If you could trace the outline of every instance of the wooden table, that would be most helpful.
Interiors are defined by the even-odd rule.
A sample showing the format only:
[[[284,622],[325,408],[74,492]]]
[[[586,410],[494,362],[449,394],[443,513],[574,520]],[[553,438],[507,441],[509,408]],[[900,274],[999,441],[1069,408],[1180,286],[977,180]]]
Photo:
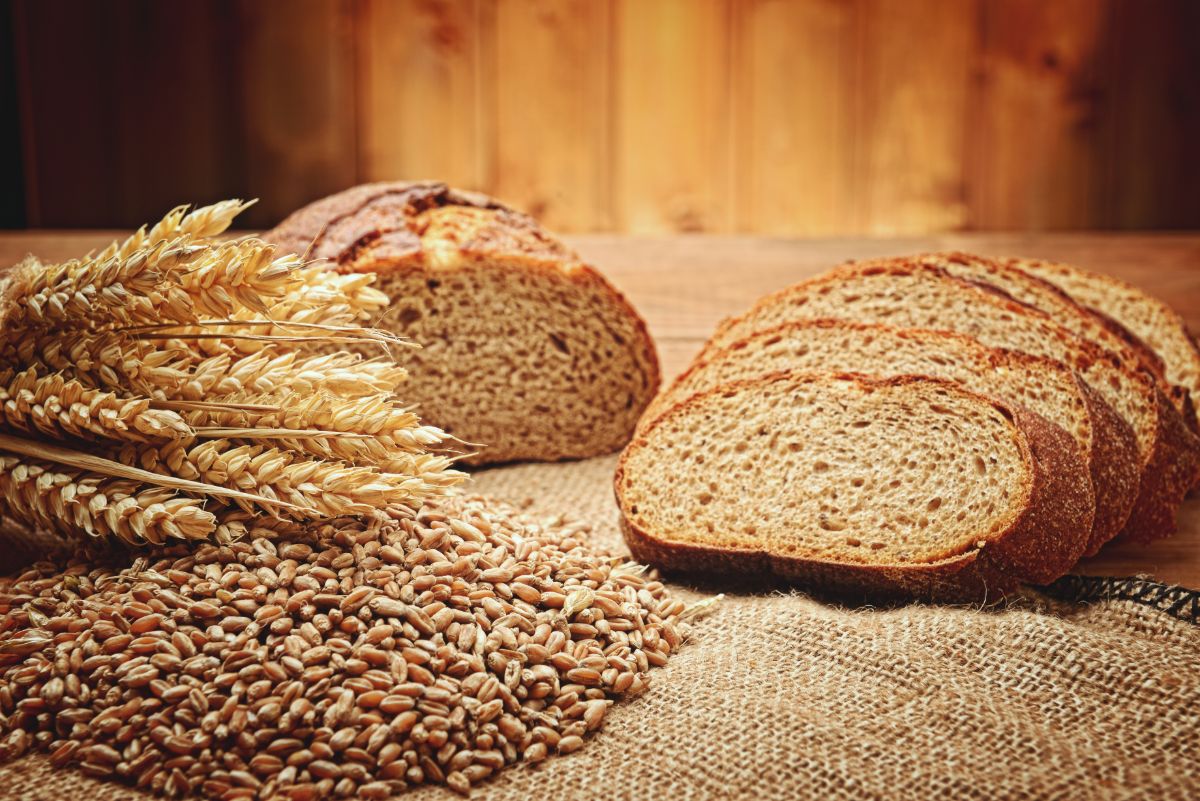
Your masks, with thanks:
[[[1121,277],[1174,304],[1194,330],[1200,331],[1200,234],[956,234],[932,237],[790,240],[755,237],[680,236],[663,238],[634,238],[606,235],[572,236],[569,241],[590,261],[600,267],[627,295],[646,318],[657,341],[667,378],[683,369],[720,318],[748,307],[756,298],[847,259],[950,249],[966,250],[988,255],[1017,255],[1057,259]],[[1080,563],[1077,571],[1097,575],[1149,574],[1162,581],[1200,588],[1200,498],[1186,502],[1180,516],[1180,533],[1148,546],[1110,545],[1098,556]],[[78,256],[113,239],[114,233],[94,232],[15,232],[0,234],[0,265],[10,264],[31,252],[48,261]]]

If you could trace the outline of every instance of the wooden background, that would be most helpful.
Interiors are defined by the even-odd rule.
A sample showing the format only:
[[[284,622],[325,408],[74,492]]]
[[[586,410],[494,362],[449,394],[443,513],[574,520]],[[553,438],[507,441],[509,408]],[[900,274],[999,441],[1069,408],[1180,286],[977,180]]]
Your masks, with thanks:
[[[302,203],[364,180],[434,177],[496,194],[564,232],[737,232],[808,236],[995,230],[1200,228],[1200,3],[1196,0],[209,0],[205,2],[14,0],[4,7],[0,36],[8,42],[0,89],[0,166],[10,177],[0,222],[11,226],[133,226],[180,202],[253,195],[263,199],[243,224],[267,226]]]

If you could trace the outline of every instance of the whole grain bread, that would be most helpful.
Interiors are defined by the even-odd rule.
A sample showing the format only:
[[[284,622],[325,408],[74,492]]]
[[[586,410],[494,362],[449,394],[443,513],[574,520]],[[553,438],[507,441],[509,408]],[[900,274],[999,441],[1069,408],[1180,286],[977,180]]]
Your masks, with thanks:
[[[702,358],[751,334],[791,321],[831,317],[899,326],[948,330],[969,335],[988,345],[1055,359],[1077,371],[1131,427],[1137,440],[1140,472],[1138,496],[1121,536],[1141,541],[1165,536],[1176,530],[1176,514],[1185,495],[1200,474],[1200,443],[1149,373],[1067,330],[1042,311],[1017,301],[989,284],[961,279],[936,266],[906,259],[896,259],[883,262],[843,267],[767,296],[743,315],[723,321],[705,348]]]
[[[955,383],[921,376],[878,378],[859,375],[784,372],[731,383],[696,394],[673,406],[637,435],[623,453],[615,475],[615,490],[626,540],[636,558],[675,573],[774,575],[839,592],[975,599],[1008,590],[1022,582],[1046,583],[1068,571],[1086,548],[1094,507],[1090,478],[1069,433],[1034,413],[970,391]]]
[[[1034,411],[1071,434],[1087,467],[1096,500],[1096,512],[1086,554],[1091,556],[1123,528],[1135,504],[1140,471],[1135,438],[1128,424],[1070,368],[1055,360],[986,346],[969,336],[942,331],[911,329],[833,319],[819,319],[786,324],[751,335],[694,363],[651,403],[638,427],[644,429],[676,402],[721,385],[779,371],[810,372],[859,372],[882,376],[919,374],[956,382],[971,390]]]
[[[1081,338],[1093,342],[1130,363],[1139,363],[1157,377],[1163,375],[1163,363],[1158,354],[1111,320],[1095,314],[1054,284],[1017,266],[1010,260],[992,259],[964,252],[935,252],[906,257],[911,261],[938,267],[958,278],[985,283],[1002,291],[1014,299],[1038,309],[1051,317],[1054,321]],[[1160,387],[1170,396],[1170,385],[1163,381]],[[859,266],[868,266],[876,261],[853,262]]]
[[[332,261],[340,271],[377,273],[376,287],[389,294],[392,308],[376,324],[423,345],[404,360],[411,374],[404,393],[419,405],[423,419],[482,449],[468,463],[578,458],[613,452],[626,443],[641,412],[657,390],[660,376],[655,348],[641,316],[607,280],[529,218],[488,197],[428,183],[369,183],[318,201],[292,214],[264,238],[289,250]]]
[[[1162,374],[1169,383],[1180,390],[1174,394],[1177,405],[1193,428],[1197,428],[1196,408],[1200,401],[1200,349],[1181,316],[1168,305],[1131,284],[1111,276],[1094,273],[1068,264],[1034,259],[1004,259],[1003,263],[1051,283],[1101,318],[1110,322],[1110,327],[1133,344],[1154,352],[1160,358]]]

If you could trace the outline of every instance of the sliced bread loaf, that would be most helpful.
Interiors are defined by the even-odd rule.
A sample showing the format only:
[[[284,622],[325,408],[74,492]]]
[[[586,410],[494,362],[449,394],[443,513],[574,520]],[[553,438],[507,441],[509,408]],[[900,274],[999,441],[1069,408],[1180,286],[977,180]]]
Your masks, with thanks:
[[[1173,385],[1184,390],[1176,396],[1187,420],[1195,425],[1195,411],[1200,405],[1200,350],[1181,316],[1168,305],[1126,282],[1116,278],[1087,271],[1067,264],[1031,259],[1008,259],[1003,262],[1056,285],[1078,302],[1119,326],[1139,343],[1152,350],[1161,358],[1163,375]]]
[[[732,383],[695,395],[671,408],[634,439],[623,453],[614,480],[625,536],[635,558],[667,570],[727,575],[732,572],[771,573],[827,589],[943,598],[974,597],[1006,591],[1021,582],[1046,583],[1068,571],[1085,548],[1094,510],[1090,479],[1069,434],[1036,414],[969,391],[955,383],[913,376],[882,379],[850,375],[780,373]]]
[[[1130,363],[1140,363],[1156,376],[1161,376],[1163,366],[1160,358],[1152,349],[1120,332],[1113,324],[1078,303],[1059,287],[1009,263],[963,252],[939,252],[906,257],[909,261],[941,268],[951,275],[970,281],[983,282],[999,289],[1016,300],[1034,307],[1049,315],[1054,321],[1081,338],[1093,342]],[[854,263],[862,267],[891,260],[873,260]],[[1160,386],[1169,396],[1171,387],[1164,381]]]
[[[1197,439],[1145,369],[1127,363],[1102,348],[1071,333],[1041,311],[1018,302],[991,286],[958,278],[933,265],[898,259],[865,266],[851,266],[802,282],[762,299],[747,313],[723,322],[705,349],[703,356],[757,332],[788,322],[825,317],[884,323],[897,326],[949,330],[967,334],[988,345],[1055,359],[1077,371],[1132,428],[1138,445],[1140,474],[1138,498],[1121,536],[1144,540],[1165,536],[1175,531],[1177,509],[1200,472],[1200,454]]]
[[[646,427],[667,408],[686,397],[732,382],[781,371],[808,372],[859,372],[882,376],[917,374],[954,381],[971,390],[1035,411],[1073,436],[1091,478],[1096,502],[1096,512],[1086,554],[1091,555],[1123,529],[1136,500],[1140,470],[1136,442],[1131,429],[1075,372],[1058,361],[1019,352],[987,347],[971,337],[952,333],[828,319],[789,323],[745,338],[695,363],[649,406],[640,427]]]
[[[470,463],[578,458],[616,451],[627,442],[639,415],[658,387],[659,371],[655,349],[642,319],[613,285],[530,219],[484,196],[457,191],[436,183],[384,183],[357,187],[300,209],[265,237],[282,247],[334,262],[340,271],[378,273],[376,287],[391,296],[391,310],[376,323],[424,346],[405,358],[411,374],[404,392],[420,407],[422,418],[465,441],[483,447]]]

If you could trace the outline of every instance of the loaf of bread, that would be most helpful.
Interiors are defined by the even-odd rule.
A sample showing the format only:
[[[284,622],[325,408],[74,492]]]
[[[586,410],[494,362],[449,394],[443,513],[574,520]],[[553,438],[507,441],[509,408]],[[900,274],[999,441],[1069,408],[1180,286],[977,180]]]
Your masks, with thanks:
[[[1067,264],[1031,259],[1008,259],[1003,262],[1052,283],[1076,301],[1117,326],[1117,335],[1123,335],[1133,344],[1155,353],[1161,365],[1161,373],[1171,385],[1179,389],[1174,395],[1187,420],[1196,428],[1196,409],[1200,403],[1200,349],[1179,314],[1166,304],[1128,283],[1113,277],[1090,272]]]
[[[814,372],[859,372],[882,376],[916,374],[954,381],[971,390],[1036,412],[1073,436],[1092,482],[1097,507],[1086,552],[1089,556],[1114,537],[1126,523],[1137,496],[1139,472],[1136,444],[1131,428],[1075,372],[1055,360],[988,347],[966,335],[829,319],[788,323],[753,335],[697,361],[649,406],[640,427],[647,427],[668,407],[688,397],[729,383],[779,371]]]
[[[955,277],[939,267],[918,260],[898,259],[891,261],[843,267],[768,296],[743,315],[723,322],[704,350],[702,357],[760,331],[790,322],[825,317],[954,331],[974,337],[986,345],[1019,351],[1060,361],[1077,371],[1098,394],[1131,426],[1137,443],[1140,469],[1138,497],[1121,536],[1143,541],[1168,535],[1176,529],[1176,514],[1184,496],[1200,474],[1200,443],[1152,377],[1141,368],[1074,334],[1040,310],[1019,302],[988,284]]]
[[[457,191],[438,183],[383,183],[360,186],[316,202],[293,214],[264,237],[288,250],[331,261],[340,271],[377,273],[376,287],[390,295],[392,308],[376,324],[421,344],[404,362],[410,373],[404,396],[418,403],[422,418],[480,450],[468,463],[581,458],[615,451],[627,442],[639,416],[658,388],[659,370],[655,349],[644,322],[624,297],[602,276],[528,217],[479,194]]]
[[[1078,337],[1096,344],[1130,364],[1140,364],[1157,377],[1162,375],[1162,361],[1156,352],[1116,326],[1075,301],[1059,287],[1004,260],[996,260],[961,252],[919,254],[908,259],[913,262],[939,267],[951,275],[999,289],[1014,299],[1038,309]],[[885,260],[854,262],[859,267],[891,261]],[[1171,387],[1164,381],[1159,385],[1169,396]]]
[[[711,388],[674,405],[638,434],[623,453],[614,480],[626,538],[635,558],[672,571],[726,575],[735,572],[773,574],[831,590],[937,598],[984,598],[1024,582],[1046,583],[1065,573],[1086,549],[1095,506],[1089,474],[1069,433],[1033,412],[969,391],[955,383],[924,377],[877,378],[830,374],[779,373]]]

